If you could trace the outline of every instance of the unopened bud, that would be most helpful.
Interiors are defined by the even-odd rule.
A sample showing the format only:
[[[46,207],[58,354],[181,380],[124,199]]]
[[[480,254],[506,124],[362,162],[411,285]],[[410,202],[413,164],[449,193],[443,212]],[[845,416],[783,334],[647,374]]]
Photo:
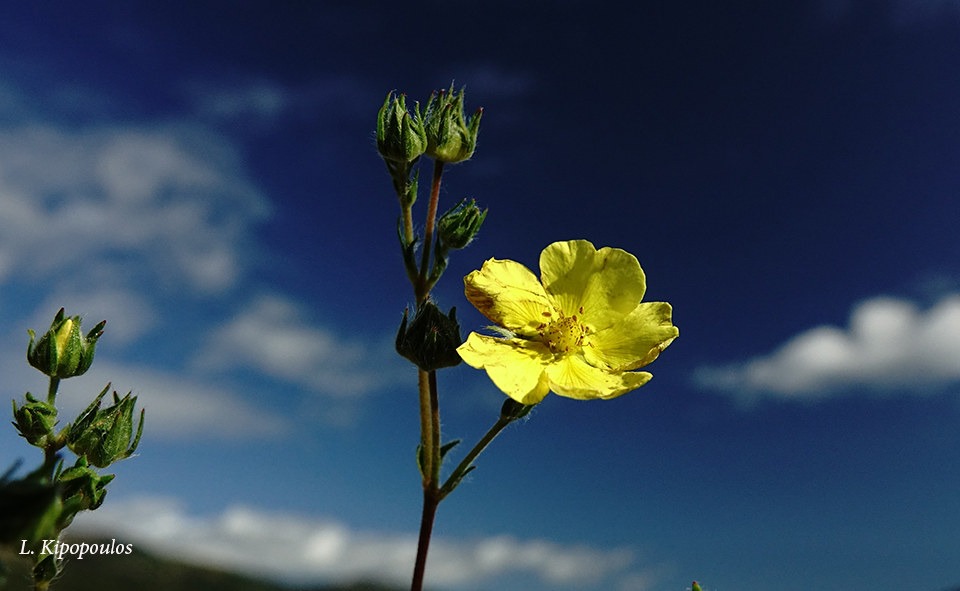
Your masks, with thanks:
[[[23,437],[32,445],[43,447],[47,445],[54,436],[54,427],[57,422],[57,410],[55,406],[35,398],[28,392],[25,396],[27,402],[18,408],[15,400],[13,404],[14,424],[19,433]]]
[[[440,217],[437,224],[441,245],[447,249],[461,249],[467,246],[477,234],[487,214],[487,210],[482,211],[475,205],[475,200],[471,199],[468,204],[465,199]]]
[[[86,457],[80,456],[74,466],[66,469],[59,476],[58,480],[62,487],[62,494],[65,512],[69,514],[65,523],[62,523],[62,527],[67,527],[78,512],[84,510],[96,510],[103,502],[106,495],[106,485],[114,479],[115,475],[111,474],[100,475],[90,467]]]
[[[419,104],[415,102],[414,115],[410,114],[405,103],[405,94],[396,95],[391,91],[387,96],[385,102],[378,113],[377,124],[377,145],[380,155],[387,161],[410,163],[416,161],[425,151],[427,143],[423,122],[419,110]]]
[[[109,384],[87,408],[69,428],[67,435],[67,445],[76,455],[86,457],[90,464],[102,468],[132,455],[138,446],[143,427],[144,411],[140,412],[139,424],[132,444],[130,439],[133,434],[133,413],[137,398],[129,393],[121,399],[117,393],[113,393],[114,405],[100,410],[100,403],[109,388]]]
[[[452,83],[449,91],[434,92],[429,99],[425,108],[424,121],[427,143],[426,154],[435,160],[448,163],[462,162],[469,159],[475,150],[480,121],[482,116],[482,109],[478,109],[472,117],[465,119],[464,110],[465,91],[456,92]]]
[[[455,366],[462,361],[456,350],[462,343],[459,325],[455,317],[455,308],[452,308],[449,316],[445,315],[432,301],[427,301],[419,307],[412,321],[408,324],[406,310],[396,338],[396,348],[398,353],[411,361],[424,371],[432,371],[440,368]]]
[[[27,330],[30,337],[27,353],[28,360],[31,365],[50,377],[63,379],[81,375],[89,369],[94,357],[96,342],[103,333],[105,321],[99,322],[85,337],[81,333],[81,320],[79,316],[66,317],[62,307],[55,317],[50,329],[36,342],[34,330]]]

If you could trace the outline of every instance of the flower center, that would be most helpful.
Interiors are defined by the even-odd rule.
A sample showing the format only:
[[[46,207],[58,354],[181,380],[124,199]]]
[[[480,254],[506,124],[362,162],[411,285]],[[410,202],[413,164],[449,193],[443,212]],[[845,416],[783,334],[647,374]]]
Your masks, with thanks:
[[[579,322],[576,314],[569,317],[564,316],[562,312],[559,313],[559,318],[555,318],[552,312],[546,311],[541,314],[550,321],[538,325],[537,330],[541,340],[556,354],[564,354],[580,349],[588,328]],[[579,312],[582,314],[582,307]]]

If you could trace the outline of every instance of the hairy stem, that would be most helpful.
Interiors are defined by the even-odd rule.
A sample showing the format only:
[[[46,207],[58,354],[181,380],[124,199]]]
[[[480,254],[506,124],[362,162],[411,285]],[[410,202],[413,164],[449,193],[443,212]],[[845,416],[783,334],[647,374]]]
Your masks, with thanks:
[[[426,567],[426,562],[436,511],[440,501],[436,488],[424,488],[424,498],[416,559],[411,587],[411,591],[422,591]]]
[[[429,202],[424,233],[424,241],[421,256],[421,264],[419,281],[416,287],[418,305],[426,301],[431,287],[428,279],[429,275],[429,265],[435,230],[436,216],[438,210],[439,194],[444,165],[443,161],[435,161]]]
[[[431,442],[431,454],[433,457],[433,470],[431,477],[431,485],[435,488],[439,485],[440,479],[440,472],[442,460],[440,456],[441,441],[440,426],[440,419],[437,380],[436,371],[430,371],[428,376],[429,380],[431,420],[432,437]]]
[[[449,476],[440,489],[439,494],[440,501],[456,488],[465,473],[469,470],[476,459],[486,448],[502,431],[505,427],[515,420],[511,418],[500,417],[494,424],[474,446]]]
[[[48,388],[47,403],[51,405],[55,404],[57,394],[60,381],[60,378],[54,377],[50,377],[49,387]]]
[[[418,370],[419,402],[420,407],[421,439],[420,460],[423,486],[425,490],[432,485],[435,461],[433,443],[435,437],[433,432],[432,407],[432,395],[430,385],[430,373],[423,370]]]

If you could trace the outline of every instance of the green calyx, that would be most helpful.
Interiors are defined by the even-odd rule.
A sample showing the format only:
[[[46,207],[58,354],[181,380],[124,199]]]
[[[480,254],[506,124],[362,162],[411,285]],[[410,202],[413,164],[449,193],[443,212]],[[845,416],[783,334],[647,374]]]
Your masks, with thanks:
[[[84,336],[81,332],[81,318],[77,316],[67,317],[62,307],[55,317],[49,330],[37,341],[33,330],[28,330],[29,338],[27,357],[29,364],[50,377],[61,379],[82,375],[88,370],[94,359],[96,341],[102,336],[106,321],[100,322]]]
[[[430,371],[459,364],[462,360],[456,350],[461,343],[460,328],[455,315],[455,308],[451,309],[449,316],[444,314],[432,301],[427,301],[419,307],[410,323],[405,310],[396,341],[396,349],[398,353],[412,362],[424,371]]]
[[[14,424],[19,434],[23,437],[32,445],[43,447],[49,444],[55,444],[54,428],[57,422],[57,411],[56,407],[44,401],[36,399],[29,392],[25,394],[26,402],[20,407],[13,401]]]
[[[427,145],[425,153],[433,159],[447,163],[461,162],[469,159],[475,151],[480,122],[482,115],[482,109],[478,109],[470,118],[464,116],[464,106],[465,90],[461,89],[458,94],[452,84],[448,91],[441,90],[432,94],[426,105],[424,117]]]
[[[413,116],[407,108],[404,94],[396,95],[392,90],[387,96],[383,105],[378,113],[377,122],[377,145],[379,153],[385,160],[400,163],[411,163],[417,160],[426,150],[427,142],[424,126],[419,109],[419,103],[415,103]]]
[[[487,209],[480,210],[472,198],[469,202],[465,199],[441,216],[437,223],[438,232],[442,249],[461,249],[466,247],[476,236],[487,214]]]
[[[101,410],[100,403],[111,385],[108,384],[91,405],[87,407],[70,427],[67,433],[67,447],[77,455],[85,457],[89,464],[102,468],[132,455],[138,446],[143,427],[144,412],[142,409],[136,433],[131,444],[133,434],[134,410],[137,398],[129,393],[121,399],[117,393],[113,393],[114,404]]]

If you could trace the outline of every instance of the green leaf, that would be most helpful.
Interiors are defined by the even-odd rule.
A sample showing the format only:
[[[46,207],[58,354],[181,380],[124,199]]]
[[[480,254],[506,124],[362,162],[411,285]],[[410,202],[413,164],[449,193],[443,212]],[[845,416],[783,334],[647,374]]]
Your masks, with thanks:
[[[452,449],[462,441],[460,439],[456,439],[442,445],[440,449],[440,455],[441,459],[444,458],[448,451]]]

